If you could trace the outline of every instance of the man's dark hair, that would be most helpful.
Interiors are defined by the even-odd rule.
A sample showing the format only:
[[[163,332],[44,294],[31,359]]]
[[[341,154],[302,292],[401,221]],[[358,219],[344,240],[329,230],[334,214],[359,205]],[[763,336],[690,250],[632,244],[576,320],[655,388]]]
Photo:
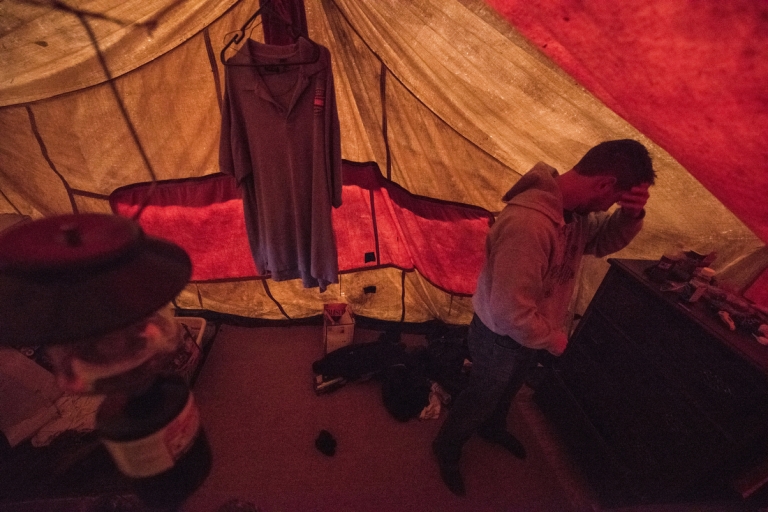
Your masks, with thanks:
[[[645,146],[635,140],[627,139],[602,142],[589,150],[573,168],[578,174],[586,176],[612,176],[617,178],[616,187],[620,190],[628,190],[635,186],[646,183],[653,184],[656,176],[649,154]]]

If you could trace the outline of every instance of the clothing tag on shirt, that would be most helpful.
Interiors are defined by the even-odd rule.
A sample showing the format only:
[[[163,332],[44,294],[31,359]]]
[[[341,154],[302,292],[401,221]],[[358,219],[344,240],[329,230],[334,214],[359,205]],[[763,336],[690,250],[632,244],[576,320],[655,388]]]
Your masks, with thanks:
[[[314,114],[322,114],[324,110],[325,104],[325,91],[324,87],[318,86],[315,91],[314,102]]]

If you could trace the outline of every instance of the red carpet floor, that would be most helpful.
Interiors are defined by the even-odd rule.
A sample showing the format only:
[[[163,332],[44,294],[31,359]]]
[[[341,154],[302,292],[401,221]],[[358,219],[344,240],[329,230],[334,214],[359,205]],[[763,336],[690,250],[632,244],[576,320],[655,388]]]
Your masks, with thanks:
[[[262,512],[323,511],[565,511],[599,510],[577,474],[570,467],[555,439],[532,402],[527,387],[518,397],[510,417],[512,428],[528,449],[528,459],[521,461],[497,447],[474,438],[466,445],[463,466],[468,496],[458,499],[442,485],[429,446],[446,414],[435,420],[412,420],[403,424],[391,417],[382,404],[378,381],[350,383],[330,394],[316,396],[312,387],[312,362],[323,356],[321,326],[247,328],[223,325],[194,386],[214,455],[213,467],[204,485],[185,503],[184,512],[211,512],[232,498],[253,502]],[[313,444],[321,429],[327,429],[339,443],[334,457],[321,454]],[[379,333],[357,329],[356,341],[374,341]],[[421,335],[402,335],[407,345],[424,342]]]
[[[318,396],[313,392],[311,364],[323,356],[321,325],[282,327],[245,327],[223,324],[215,338],[193,388],[214,456],[211,472],[201,487],[176,512],[222,512],[223,505],[234,500],[251,503],[261,512],[475,511],[640,512],[767,512],[768,496],[750,503],[737,501],[665,504],[604,508],[533,401],[531,389],[524,387],[516,399],[509,418],[512,430],[529,450],[524,462],[478,439],[469,440],[462,463],[468,492],[465,498],[455,497],[443,486],[429,447],[446,414],[435,420],[398,422],[383,408],[380,383],[374,380],[350,383],[332,393]],[[105,507],[104,497],[124,495],[127,489],[98,441],[87,435],[43,450],[29,449],[0,455],[0,512],[140,512],[134,507]],[[339,443],[334,457],[321,454],[313,444],[321,429],[329,430]],[[356,342],[376,341],[382,332],[357,328]],[[402,340],[411,347],[427,343],[423,335],[403,334]]]

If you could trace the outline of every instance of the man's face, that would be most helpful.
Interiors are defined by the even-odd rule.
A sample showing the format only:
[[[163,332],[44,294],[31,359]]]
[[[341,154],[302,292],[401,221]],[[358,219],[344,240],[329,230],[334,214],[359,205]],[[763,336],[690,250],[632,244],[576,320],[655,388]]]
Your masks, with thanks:
[[[603,212],[608,210],[623,197],[626,192],[617,188],[615,179],[603,177],[596,177],[590,191],[591,192],[580,207],[576,208],[576,212],[583,215],[593,212]]]
[[[614,185],[602,194],[595,198],[592,211],[597,212],[603,212],[608,210],[622,198],[627,191],[617,189]]]

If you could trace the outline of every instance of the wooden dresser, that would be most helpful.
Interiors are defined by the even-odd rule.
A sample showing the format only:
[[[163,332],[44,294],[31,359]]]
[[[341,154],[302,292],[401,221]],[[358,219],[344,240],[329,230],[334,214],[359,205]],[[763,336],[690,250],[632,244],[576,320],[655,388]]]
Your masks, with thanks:
[[[703,303],[680,302],[674,292],[663,292],[645,277],[644,270],[654,265],[655,261],[610,259],[611,267],[577,328],[564,355],[546,371],[533,396],[545,415],[551,420],[600,496],[607,502],[638,503],[703,495],[728,486],[743,471],[764,461],[768,452],[768,349],[749,335],[729,331]]]

